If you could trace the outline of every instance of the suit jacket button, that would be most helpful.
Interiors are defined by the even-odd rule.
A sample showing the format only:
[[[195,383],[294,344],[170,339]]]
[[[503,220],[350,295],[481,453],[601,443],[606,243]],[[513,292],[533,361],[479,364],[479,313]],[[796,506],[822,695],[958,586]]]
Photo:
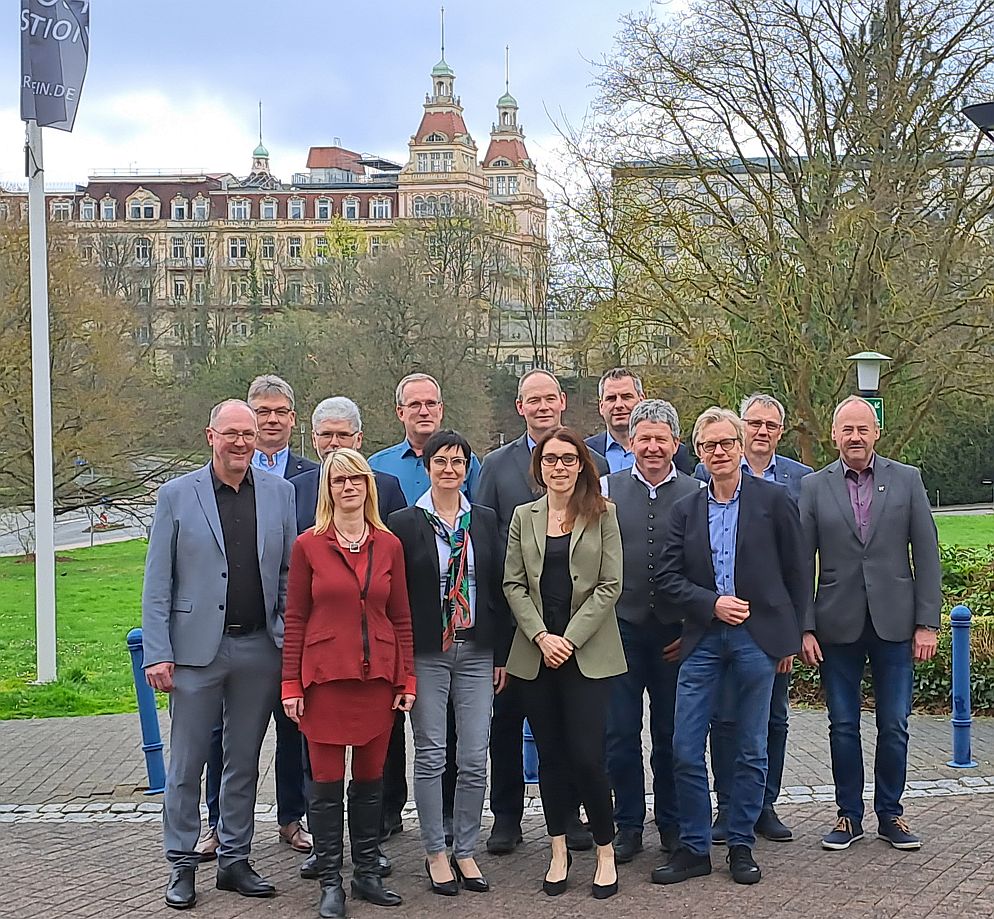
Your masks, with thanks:
[[[222,578],[227,578],[227,574],[226,572],[222,572],[221,575]]]
[[[573,575],[573,579],[575,582],[578,578],[578,575]]]
[[[224,604],[219,604],[219,610],[223,611],[224,609]]]

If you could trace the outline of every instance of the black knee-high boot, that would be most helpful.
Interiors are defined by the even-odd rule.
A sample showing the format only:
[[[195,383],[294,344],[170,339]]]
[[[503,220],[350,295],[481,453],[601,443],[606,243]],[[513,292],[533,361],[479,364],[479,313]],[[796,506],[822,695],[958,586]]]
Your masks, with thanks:
[[[309,806],[309,821],[321,890],[318,912],[321,919],[339,919],[346,916],[345,901],[341,872],[343,861],[344,837],[344,780],[334,782],[312,782],[312,791]]]
[[[383,784],[381,778],[371,782],[351,782],[348,789],[348,819],[353,867],[352,894],[357,899],[362,899],[379,906],[399,906],[403,899],[395,892],[384,887],[378,863],[378,845],[381,817]]]

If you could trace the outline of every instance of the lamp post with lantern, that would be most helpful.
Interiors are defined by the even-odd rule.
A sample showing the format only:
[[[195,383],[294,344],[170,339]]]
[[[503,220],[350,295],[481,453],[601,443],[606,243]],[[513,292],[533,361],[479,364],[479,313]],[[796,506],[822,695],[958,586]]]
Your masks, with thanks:
[[[879,390],[880,372],[883,364],[893,359],[876,351],[863,351],[848,357],[847,360],[855,363],[857,372],[857,385],[858,395],[865,399],[873,406],[876,413],[879,426],[883,429],[884,423],[884,404]]]

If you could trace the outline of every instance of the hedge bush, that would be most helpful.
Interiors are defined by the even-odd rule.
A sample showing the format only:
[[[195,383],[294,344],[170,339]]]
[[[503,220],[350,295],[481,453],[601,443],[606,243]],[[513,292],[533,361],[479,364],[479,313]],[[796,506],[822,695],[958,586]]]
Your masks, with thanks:
[[[973,613],[971,633],[971,697],[973,712],[977,714],[994,714],[994,546],[967,548],[956,546],[941,546],[940,551],[943,573],[943,599],[942,622],[937,653],[930,662],[915,665],[913,705],[916,711],[939,714],[950,712],[951,688],[951,632],[948,616],[954,605],[965,604]],[[796,662],[791,684],[791,700],[802,705],[824,705],[818,669]],[[863,683],[864,701],[872,708],[872,684],[868,667]]]

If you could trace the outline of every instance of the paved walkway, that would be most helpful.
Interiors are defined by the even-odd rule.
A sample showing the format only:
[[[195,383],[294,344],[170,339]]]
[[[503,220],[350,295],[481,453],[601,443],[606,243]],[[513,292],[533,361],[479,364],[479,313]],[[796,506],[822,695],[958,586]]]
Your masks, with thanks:
[[[874,917],[986,917],[994,914],[994,865],[982,843],[994,814],[994,719],[977,719],[974,744],[975,769],[957,771],[944,765],[950,754],[948,719],[914,717],[908,794],[908,818],[926,841],[921,852],[899,853],[872,837],[872,817],[867,840],[845,853],[823,853],[817,841],[834,817],[824,712],[797,712],[793,715],[781,815],[795,828],[796,842],[777,845],[760,840],[756,852],[766,878],[754,889],[733,885],[726,872],[721,848],[714,851],[715,874],[668,890],[648,884],[648,872],[661,860],[652,831],[646,834],[647,852],[620,870],[621,894],[607,902],[592,901],[588,894],[593,868],[592,854],[579,855],[574,866],[571,891],[552,901],[539,893],[546,852],[538,802],[532,800],[525,823],[526,843],[512,856],[497,859],[481,854],[480,863],[495,889],[487,896],[464,893],[452,901],[428,894],[413,812],[404,833],[386,846],[397,867],[391,882],[407,900],[396,916],[458,915],[462,919],[489,919],[494,915],[529,917],[589,916],[626,917],[658,912],[683,917],[735,916]],[[97,916],[106,919],[171,915],[160,899],[166,872],[161,856],[160,798],[141,795],[145,777],[136,715],[0,723],[0,859],[4,865],[0,917],[14,919]],[[276,882],[280,896],[270,901],[251,901],[213,889],[213,867],[205,866],[198,879],[200,902],[192,915],[219,919],[314,916],[316,886],[295,876],[299,857],[277,841],[273,813],[272,734],[263,752],[258,825],[253,857],[259,869]],[[377,909],[349,900],[350,916],[383,916]],[[872,714],[863,721],[868,758],[872,751]]]

